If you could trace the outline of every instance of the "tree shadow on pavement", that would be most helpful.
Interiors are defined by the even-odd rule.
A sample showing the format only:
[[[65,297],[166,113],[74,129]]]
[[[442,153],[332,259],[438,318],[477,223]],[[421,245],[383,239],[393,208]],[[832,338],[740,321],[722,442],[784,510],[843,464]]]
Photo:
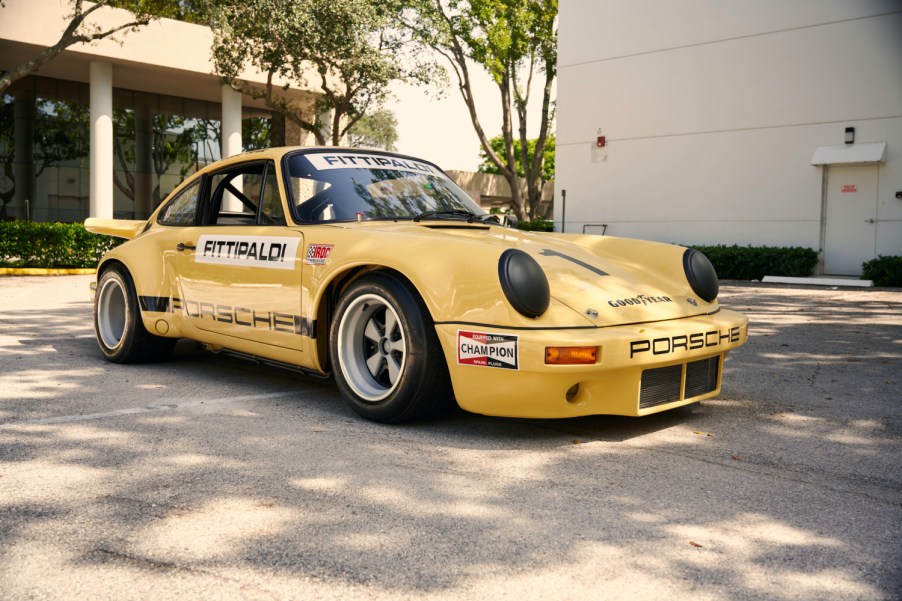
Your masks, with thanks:
[[[511,420],[457,412],[433,422],[389,427],[361,421],[344,405],[334,387],[279,370],[198,352],[182,343],[170,363],[122,367],[104,363],[84,323],[72,323],[68,311],[3,314],[4,340],[19,339],[20,347],[3,347],[4,379],[19,382],[17,395],[0,395],[0,584],[13,600],[30,596],[100,598],[162,598],[197,593],[248,598],[364,597],[371,598],[610,598],[890,598],[899,595],[899,528],[902,521],[898,387],[889,384],[902,355],[899,315],[882,301],[779,290],[727,289],[726,303],[752,315],[752,340],[726,362],[724,394],[693,408],[639,419],[601,416],[566,420]],[[104,582],[102,588],[69,588],[69,583]]]

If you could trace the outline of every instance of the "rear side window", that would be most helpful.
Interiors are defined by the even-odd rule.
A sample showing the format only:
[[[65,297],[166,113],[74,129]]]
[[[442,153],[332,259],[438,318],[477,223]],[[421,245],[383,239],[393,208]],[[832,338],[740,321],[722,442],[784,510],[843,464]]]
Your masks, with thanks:
[[[242,163],[220,171],[209,176],[209,199],[205,199],[201,222],[205,225],[247,225],[285,225],[285,218],[278,186],[274,162],[260,162]]]
[[[187,226],[195,224],[199,197],[201,180],[199,178],[197,181],[182,191],[166,205],[159,215],[158,222],[167,225],[176,225]]]

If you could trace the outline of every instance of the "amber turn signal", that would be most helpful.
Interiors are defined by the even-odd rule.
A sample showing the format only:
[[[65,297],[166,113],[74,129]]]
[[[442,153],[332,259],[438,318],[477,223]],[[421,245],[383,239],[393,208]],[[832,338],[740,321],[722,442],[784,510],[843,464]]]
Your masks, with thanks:
[[[545,352],[545,364],[593,364],[597,362],[598,347],[546,347]]]

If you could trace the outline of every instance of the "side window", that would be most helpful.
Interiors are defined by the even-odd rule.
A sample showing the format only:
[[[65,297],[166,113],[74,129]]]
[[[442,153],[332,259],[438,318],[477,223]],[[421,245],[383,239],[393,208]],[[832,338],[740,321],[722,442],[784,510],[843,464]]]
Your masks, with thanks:
[[[168,225],[174,225],[189,226],[195,224],[199,195],[201,187],[201,181],[200,179],[184,190],[176,197],[169,202],[160,213],[157,222]]]
[[[264,162],[244,163],[211,175],[209,179],[209,200],[205,204],[203,222],[208,225],[229,225],[286,224],[278,187],[274,164],[270,161]]]
[[[231,169],[213,174],[210,178],[211,201],[208,223],[212,225],[252,225],[256,224],[259,197],[262,185],[265,163],[239,165]]]
[[[286,222],[280,193],[278,187],[277,177],[274,163],[270,162],[267,166],[260,203],[260,224],[286,225]]]

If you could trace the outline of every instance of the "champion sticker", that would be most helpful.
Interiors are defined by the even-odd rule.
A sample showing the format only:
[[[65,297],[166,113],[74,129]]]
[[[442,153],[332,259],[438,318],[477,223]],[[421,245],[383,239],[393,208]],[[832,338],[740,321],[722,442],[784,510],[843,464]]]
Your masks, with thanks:
[[[322,265],[330,255],[334,245],[330,244],[309,244],[306,251],[305,263],[309,265]]]
[[[458,363],[462,365],[471,365],[518,370],[518,336],[462,331],[458,331]]]
[[[201,235],[194,256],[196,262],[200,263],[242,266],[253,266],[263,268],[293,270],[298,250],[300,239],[287,237],[239,236],[211,235]]]
[[[387,169],[429,174],[439,174],[438,170],[431,165],[410,159],[404,159],[396,157],[365,154],[341,153],[319,153],[306,155],[311,164],[319,170],[342,169]]]

